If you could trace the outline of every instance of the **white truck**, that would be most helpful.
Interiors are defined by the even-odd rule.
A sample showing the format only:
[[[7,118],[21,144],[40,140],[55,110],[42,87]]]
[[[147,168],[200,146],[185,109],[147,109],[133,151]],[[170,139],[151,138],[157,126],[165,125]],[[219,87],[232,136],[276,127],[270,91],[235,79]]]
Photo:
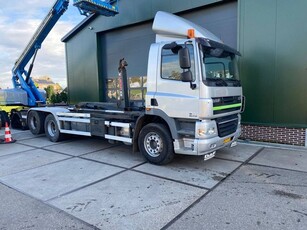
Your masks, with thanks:
[[[215,151],[223,147],[234,145],[241,133],[240,122],[243,103],[242,88],[239,79],[237,65],[237,57],[241,53],[226,45],[217,37],[207,30],[187,20],[169,13],[159,11],[156,15],[152,28],[156,35],[156,42],[150,46],[147,76],[147,87],[145,101],[143,105],[135,105],[128,100],[126,64],[123,60],[119,69],[123,84],[122,91],[123,103],[114,104],[101,102],[90,102],[68,107],[38,107],[29,109],[27,115],[27,123],[32,133],[36,135],[44,132],[49,139],[54,142],[60,141],[65,134],[103,137],[111,141],[118,141],[133,145],[133,151],[140,151],[149,162],[155,164],[167,164],[173,159],[175,154],[198,155],[203,155],[205,160],[214,157]]]

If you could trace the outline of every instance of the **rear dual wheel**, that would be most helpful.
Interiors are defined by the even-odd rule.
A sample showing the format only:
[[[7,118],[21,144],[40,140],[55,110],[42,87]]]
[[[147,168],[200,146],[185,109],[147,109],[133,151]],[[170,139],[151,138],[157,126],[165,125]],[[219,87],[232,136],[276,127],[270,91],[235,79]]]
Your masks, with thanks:
[[[29,112],[27,116],[27,120],[28,126],[30,130],[33,135],[38,135],[43,133],[44,131],[44,114],[40,112],[33,110]]]
[[[48,137],[50,141],[55,142],[61,141],[63,138],[63,134],[61,134],[56,120],[54,116],[50,114],[45,117],[45,113],[44,115],[43,113],[33,110],[29,112],[28,117],[28,126],[32,134],[36,135],[41,134],[45,131],[46,136]]]
[[[22,113],[19,111],[12,111],[11,114],[10,118],[11,122],[11,127],[15,129],[18,129],[25,130],[29,129],[27,123],[23,118],[22,120]]]
[[[59,128],[58,124],[56,120],[52,114],[50,114],[46,117],[44,126],[45,130],[45,133],[47,137],[48,137],[50,141],[55,142],[61,141],[63,138],[63,134],[61,134]]]

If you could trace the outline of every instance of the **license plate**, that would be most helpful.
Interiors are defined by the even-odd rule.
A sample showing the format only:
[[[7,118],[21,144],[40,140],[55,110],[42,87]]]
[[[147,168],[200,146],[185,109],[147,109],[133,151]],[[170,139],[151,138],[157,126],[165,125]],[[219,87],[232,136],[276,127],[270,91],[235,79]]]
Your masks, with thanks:
[[[223,143],[225,144],[231,141],[231,137],[224,139]]]
[[[208,160],[214,157],[216,153],[216,151],[215,151],[211,153],[209,153],[204,155],[204,161]]]
[[[230,147],[233,147],[237,146],[237,142],[235,141],[232,143],[231,143]]]

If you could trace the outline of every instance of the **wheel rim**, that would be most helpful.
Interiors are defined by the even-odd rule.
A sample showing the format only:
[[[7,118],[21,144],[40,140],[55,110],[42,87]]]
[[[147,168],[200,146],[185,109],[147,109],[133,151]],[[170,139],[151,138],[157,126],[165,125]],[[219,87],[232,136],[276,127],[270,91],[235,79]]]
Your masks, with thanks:
[[[35,129],[37,128],[37,119],[33,116],[31,119],[30,123],[32,128]]]
[[[147,153],[152,157],[158,157],[163,150],[163,141],[161,137],[156,133],[152,132],[151,132],[147,134],[144,139],[144,146]]]
[[[55,136],[55,135],[57,131],[56,125],[54,121],[49,121],[48,124],[47,129],[50,136]]]

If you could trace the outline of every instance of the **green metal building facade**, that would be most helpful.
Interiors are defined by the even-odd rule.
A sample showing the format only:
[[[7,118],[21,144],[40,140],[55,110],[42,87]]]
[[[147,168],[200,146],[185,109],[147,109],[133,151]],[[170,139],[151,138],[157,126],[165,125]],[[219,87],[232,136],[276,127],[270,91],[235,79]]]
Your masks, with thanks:
[[[307,81],[307,28],[306,24],[307,20],[307,15],[305,11],[307,7],[307,1],[303,0],[290,1],[286,0],[239,0],[238,8],[239,14],[238,39],[239,49],[243,56],[240,62],[240,69],[241,77],[244,93],[246,97],[246,109],[243,115],[243,132],[240,138],[252,140],[271,142],[294,145],[307,146],[306,136],[307,118],[307,103],[306,105],[307,91],[305,88]]]
[[[203,26],[221,38],[226,44],[238,49],[242,54],[240,61],[240,72],[243,89],[246,100],[246,108],[243,114],[243,138],[248,139],[292,144],[305,145],[305,133],[307,126],[307,106],[305,100],[307,93],[305,86],[307,82],[307,27],[306,0],[289,1],[285,0],[240,0],[236,1],[210,0],[189,0],[185,1],[167,0],[120,0],[120,15],[110,18],[95,16],[88,18],[66,36],[63,40],[66,46],[68,87],[71,104],[83,101],[109,101],[105,88],[108,88],[108,80],[117,77],[118,60],[124,56],[128,62],[128,75],[135,77],[146,76],[147,56],[150,43],[154,42],[154,35],[151,30],[151,24],[156,11],[161,10],[177,14]],[[290,133],[295,133],[289,138]],[[268,133],[272,136],[264,136]]]
[[[306,12],[307,6],[307,1],[303,0],[290,1],[286,0],[240,0],[239,5],[239,49],[243,56],[240,63],[241,77],[247,102],[246,110],[243,116],[244,121],[255,124],[266,124],[283,126],[288,127],[307,127],[307,102],[306,104],[307,92],[306,88],[307,82],[307,16]]]

